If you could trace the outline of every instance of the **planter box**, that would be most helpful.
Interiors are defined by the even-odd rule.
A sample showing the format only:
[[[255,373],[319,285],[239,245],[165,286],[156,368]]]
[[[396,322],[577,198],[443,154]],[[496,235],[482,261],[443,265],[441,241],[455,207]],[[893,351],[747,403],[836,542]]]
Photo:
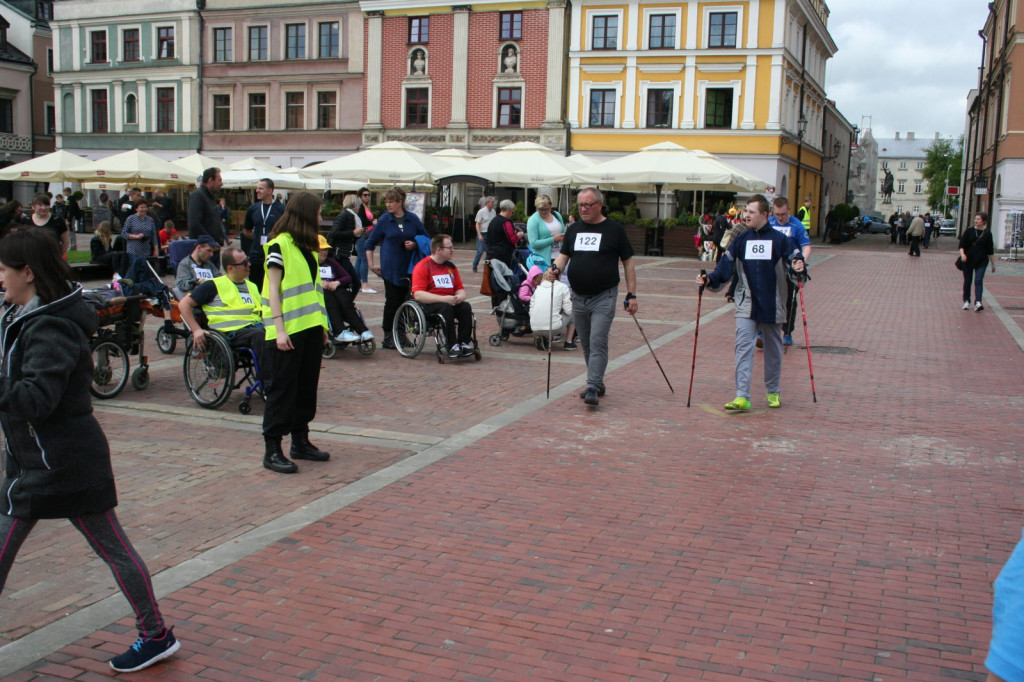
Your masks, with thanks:
[[[624,226],[629,241],[636,255],[646,255],[647,251],[647,229],[634,224],[628,224]]]
[[[685,226],[677,226],[673,228],[665,230],[663,241],[663,256],[678,257],[699,258],[700,254],[699,250],[695,245],[694,237],[697,232],[697,228]]]

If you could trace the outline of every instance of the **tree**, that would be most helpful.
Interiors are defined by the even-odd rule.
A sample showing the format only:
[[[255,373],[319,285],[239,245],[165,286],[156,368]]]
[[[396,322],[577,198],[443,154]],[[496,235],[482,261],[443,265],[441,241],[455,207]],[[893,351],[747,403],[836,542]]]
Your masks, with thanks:
[[[938,139],[927,149],[925,165],[922,174],[928,186],[927,202],[932,211],[941,211],[945,205],[948,210],[952,210],[952,204],[959,201],[959,197],[946,203],[946,195],[947,177],[949,186],[959,186],[962,166],[962,136],[957,139]]]

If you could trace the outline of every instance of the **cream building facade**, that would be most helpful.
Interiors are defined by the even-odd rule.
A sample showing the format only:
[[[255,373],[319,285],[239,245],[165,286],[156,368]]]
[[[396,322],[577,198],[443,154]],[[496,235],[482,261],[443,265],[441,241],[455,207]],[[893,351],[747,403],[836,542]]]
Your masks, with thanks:
[[[922,175],[928,150],[941,137],[936,132],[933,138],[918,138],[914,132],[901,133],[897,131],[893,138],[882,138],[876,140],[878,150],[877,161],[878,190],[873,208],[887,218],[894,212],[903,212],[908,211],[912,214],[922,214],[932,211],[928,205],[928,184]],[[882,192],[887,170],[893,175],[893,192],[891,196],[891,202],[887,202]],[[951,183],[956,181],[951,177]]]

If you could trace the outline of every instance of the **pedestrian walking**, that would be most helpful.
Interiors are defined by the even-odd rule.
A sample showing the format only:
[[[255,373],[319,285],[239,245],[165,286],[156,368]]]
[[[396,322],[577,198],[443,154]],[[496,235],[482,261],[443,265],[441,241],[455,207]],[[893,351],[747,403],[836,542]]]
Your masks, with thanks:
[[[633,251],[623,225],[602,215],[603,195],[598,189],[588,187],[580,191],[576,197],[581,219],[570,225],[562,242],[561,251],[545,277],[550,281],[555,280],[572,260],[567,276],[572,293],[573,316],[587,368],[587,385],[579,395],[587,405],[596,406],[606,391],[604,376],[608,361],[608,339],[611,325],[616,313],[619,279],[618,262],[622,262],[627,291],[625,298],[627,312],[634,316],[638,309]]]
[[[907,236],[909,243],[909,248],[908,255],[913,256],[920,257],[921,253],[920,245],[925,235],[925,223],[923,219],[920,215],[916,215],[911,222],[910,226],[907,231]]]
[[[715,291],[730,283],[736,274],[736,287],[733,295],[736,310],[735,371],[736,397],[723,407],[727,410],[745,411],[750,409],[750,389],[755,342],[759,332],[763,337],[766,396],[768,408],[781,407],[780,388],[782,353],[782,326],[785,319],[788,292],[787,283],[789,272],[802,273],[805,265],[802,252],[793,239],[773,228],[768,222],[769,202],[761,195],[754,195],[748,202],[744,211],[744,219],[749,229],[733,240],[715,269],[710,275],[698,274],[696,281],[698,286],[706,286]]]
[[[983,282],[987,266],[991,264],[991,271],[995,273],[994,241],[989,226],[989,217],[987,213],[981,212],[975,216],[972,228],[965,231],[960,240],[959,247],[963,278],[963,310],[970,310],[971,288],[973,282],[975,304],[974,309],[977,313],[985,309],[982,302]]]
[[[89,387],[94,373],[88,339],[99,325],[95,311],[82,297],[82,286],[70,283],[71,274],[52,235],[40,230],[20,230],[0,240],[0,283],[10,306],[0,319],[0,350],[4,359],[0,376],[0,419],[6,442],[6,467],[0,500],[0,592],[20,548],[39,520],[67,518],[109,568],[134,612],[139,636],[132,648],[110,660],[111,667],[118,672],[138,671],[172,655],[181,646],[160,615],[148,570],[124,532],[115,513],[117,498],[108,442],[92,411]]]

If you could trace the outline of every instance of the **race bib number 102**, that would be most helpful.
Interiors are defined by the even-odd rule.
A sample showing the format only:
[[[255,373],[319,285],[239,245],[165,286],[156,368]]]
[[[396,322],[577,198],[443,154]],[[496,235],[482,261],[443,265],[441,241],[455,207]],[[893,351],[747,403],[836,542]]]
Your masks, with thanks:
[[[450,289],[454,288],[453,277],[449,274],[441,274],[439,275],[433,275],[432,279],[435,287],[439,289]]]
[[[574,248],[575,251],[590,251],[595,252],[599,251],[602,235],[598,233],[577,233]]]
[[[772,242],[769,240],[751,240],[746,243],[745,260],[770,260],[772,257]]]

